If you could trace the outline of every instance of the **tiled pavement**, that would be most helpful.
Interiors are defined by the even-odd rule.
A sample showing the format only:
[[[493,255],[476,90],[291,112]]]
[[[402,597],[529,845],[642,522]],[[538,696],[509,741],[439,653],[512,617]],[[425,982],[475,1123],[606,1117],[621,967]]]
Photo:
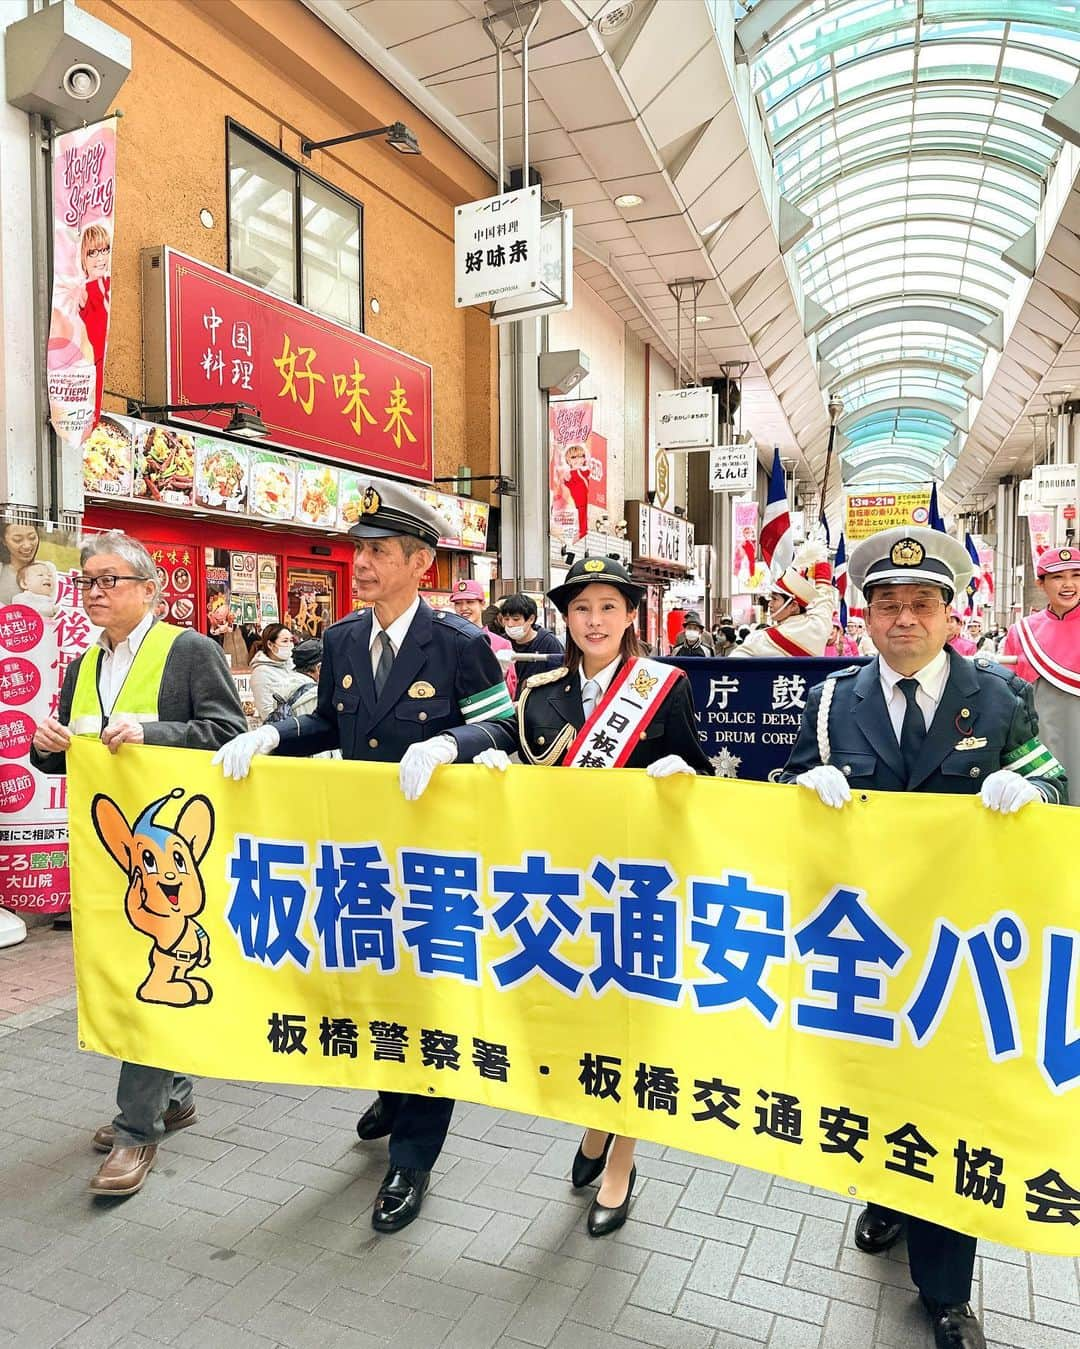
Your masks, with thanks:
[[[24,945],[0,954],[0,1346],[177,1346],[181,1349],[334,1349],[523,1349],[530,1345],[562,1349],[873,1349],[919,1349],[932,1343],[916,1307],[901,1249],[881,1259],[862,1256],[850,1242],[856,1208],[827,1193],[648,1144],[639,1149],[639,1187],[629,1224],[612,1239],[593,1241],[583,1231],[587,1198],[574,1195],[566,1179],[577,1131],[559,1123],[460,1105],[422,1217],[398,1236],[376,1237],[369,1226],[370,1204],[385,1166],[385,1144],[358,1145],[352,1130],[366,1094],[205,1080],[198,1085],[199,1124],[167,1140],[145,1191],[127,1201],[94,1202],[84,1188],[99,1158],[88,1146],[91,1128],[112,1116],[116,1066],[76,1050],[69,936],[38,928]],[[990,1345],[1015,1349],[1076,1349],[1080,1341],[1080,1296],[1076,1263],[982,1245],[977,1289]]]

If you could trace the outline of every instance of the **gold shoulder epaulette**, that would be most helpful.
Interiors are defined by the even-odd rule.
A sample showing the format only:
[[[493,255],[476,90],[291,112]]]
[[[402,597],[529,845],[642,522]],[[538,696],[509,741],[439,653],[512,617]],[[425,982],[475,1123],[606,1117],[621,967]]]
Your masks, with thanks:
[[[539,675],[528,677],[526,688],[549,684],[556,682],[566,677],[569,672],[567,667],[563,666]]]

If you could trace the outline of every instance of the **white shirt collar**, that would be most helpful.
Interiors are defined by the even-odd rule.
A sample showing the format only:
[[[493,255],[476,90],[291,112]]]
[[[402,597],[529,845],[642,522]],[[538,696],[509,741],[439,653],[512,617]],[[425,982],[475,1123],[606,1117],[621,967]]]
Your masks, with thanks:
[[[622,660],[621,655],[614,660],[592,677],[592,681],[598,686],[599,691],[597,701],[605,695],[621,664]],[[583,664],[578,667],[582,690],[587,682]]]
[[[911,676],[904,676],[888,665],[883,656],[879,656],[879,675],[886,699],[890,698],[899,681],[907,677],[914,677],[918,682],[921,689],[935,704],[939,702],[948,676],[949,666],[949,656],[943,648],[928,664]]]
[[[399,652],[420,604],[420,599],[418,594],[407,609],[387,627],[386,631],[394,650],[395,655]],[[372,627],[369,645],[369,649],[373,648],[379,633],[383,630],[373,607],[372,609]]]
[[[118,646],[123,646],[127,644],[133,659],[146,635],[156,620],[152,609],[150,610],[128,635]],[[111,655],[115,649],[111,644],[104,629],[99,632],[97,643],[107,655]]]

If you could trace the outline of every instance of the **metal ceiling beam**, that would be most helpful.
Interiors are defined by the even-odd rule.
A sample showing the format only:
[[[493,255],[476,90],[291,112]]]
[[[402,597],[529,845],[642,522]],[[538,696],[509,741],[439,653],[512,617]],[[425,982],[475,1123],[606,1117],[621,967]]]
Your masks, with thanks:
[[[742,64],[751,60],[792,17],[810,4],[812,0],[760,0],[754,9],[735,24],[736,48],[736,62]]]
[[[903,304],[872,312],[852,320],[819,342],[818,347],[819,356],[827,357],[841,345],[864,332],[890,323],[911,322],[931,322],[947,327],[956,327],[986,343],[980,336],[986,320],[941,306],[916,304]]]

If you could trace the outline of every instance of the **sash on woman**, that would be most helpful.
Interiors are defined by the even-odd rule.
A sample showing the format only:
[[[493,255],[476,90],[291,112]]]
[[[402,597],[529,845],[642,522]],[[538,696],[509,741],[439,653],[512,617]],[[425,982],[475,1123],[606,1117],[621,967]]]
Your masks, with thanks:
[[[567,750],[565,766],[595,768],[624,766],[676,680],[683,675],[678,668],[645,658],[639,658],[625,664],[612,681],[605,695],[598,703]]]

